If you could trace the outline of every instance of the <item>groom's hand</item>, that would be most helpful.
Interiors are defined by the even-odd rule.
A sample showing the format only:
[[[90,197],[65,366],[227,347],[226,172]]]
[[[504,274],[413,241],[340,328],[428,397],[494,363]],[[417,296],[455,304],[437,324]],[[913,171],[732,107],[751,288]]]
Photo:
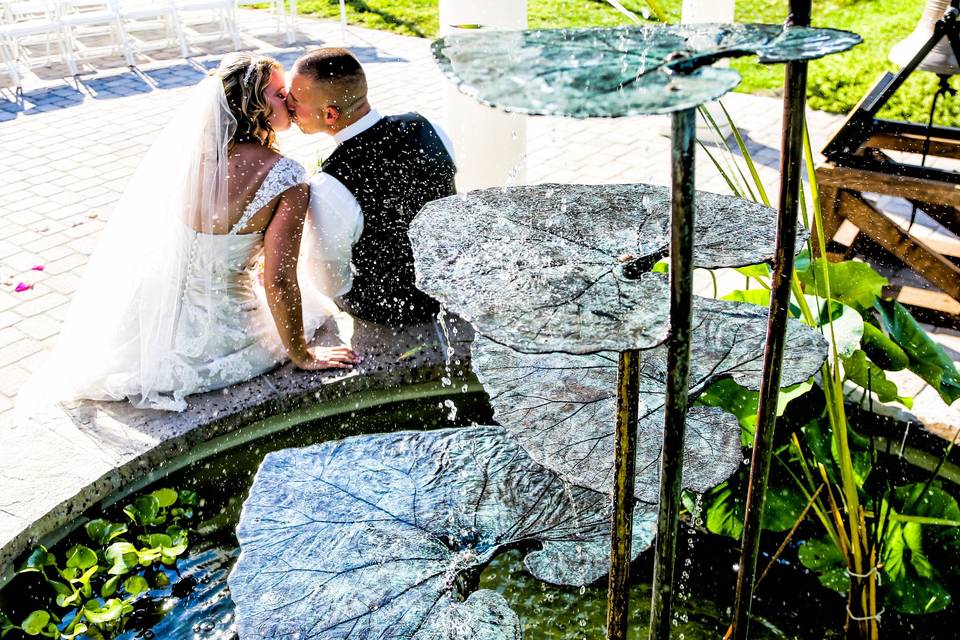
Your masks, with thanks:
[[[293,363],[299,368],[306,370],[316,370],[349,368],[358,363],[362,360],[360,356],[347,347],[313,347],[308,350],[308,357]]]

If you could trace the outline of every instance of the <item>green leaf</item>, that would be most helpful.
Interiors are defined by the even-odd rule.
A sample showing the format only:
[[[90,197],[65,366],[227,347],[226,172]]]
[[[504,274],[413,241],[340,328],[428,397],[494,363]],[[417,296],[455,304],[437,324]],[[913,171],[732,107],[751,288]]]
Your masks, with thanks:
[[[886,377],[884,370],[867,360],[865,351],[857,349],[850,357],[841,358],[846,379],[865,389],[873,390],[880,402],[898,401],[909,409],[913,406],[913,398],[900,396],[897,386]]]
[[[160,508],[166,508],[176,503],[178,496],[178,492],[172,489],[166,488],[162,488],[152,492],[152,495],[157,498],[158,502]]]
[[[890,585],[885,597],[885,603],[891,606],[899,612],[916,615],[933,613],[944,610],[950,605],[952,598],[948,589],[937,581],[926,578],[912,577],[908,576],[894,582]]]
[[[923,527],[917,523],[908,522],[903,524],[902,533],[905,544],[910,550],[910,562],[917,575],[924,578],[935,578],[936,573],[930,561],[927,557],[923,549]]]
[[[135,499],[134,503],[125,507],[124,512],[135,522],[142,525],[150,525],[162,523],[165,519],[158,515],[160,504],[156,496],[148,494],[139,497]]]
[[[20,626],[23,632],[30,636],[35,636],[41,634],[49,623],[51,618],[50,613],[44,610],[35,610],[24,619]]]
[[[814,293],[820,297],[827,297],[827,288],[822,280],[824,267],[829,280],[830,297],[858,310],[870,309],[880,297],[884,286],[888,284],[888,280],[879,274],[868,264],[856,261],[831,262],[817,257],[806,271],[798,271],[798,276],[808,293]]]
[[[18,573],[33,572],[42,572],[43,568],[47,566],[56,566],[56,559],[54,554],[47,551],[45,547],[41,545],[34,549],[18,570]]]
[[[903,350],[880,330],[868,322],[865,322],[861,347],[872,362],[884,370],[897,371],[905,369],[909,364],[909,358]]]
[[[770,266],[764,263],[735,268],[735,270],[745,276],[757,279],[770,279]]]
[[[183,506],[183,505],[196,506],[199,501],[198,495],[195,491],[183,489],[178,491],[178,503]]]
[[[724,535],[737,539],[741,538],[743,527],[743,515],[744,511],[743,498],[738,494],[732,491],[729,485],[725,483],[705,494],[703,502],[706,514],[705,522],[708,530],[715,534]]]
[[[83,613],[87,620],[94,624],[102,624],[115,621],[121,617],[123,607],[122,602],[118,599],[108,599],[102,604],[94,599],[86,602],[83,607]]]
[[[950,405],[960,397],[960,372],[941,346],[931,339],[903,305],[895,301],[877,300],[874,306],[884,329],[892,340],[902,348],[909,358],[908,368],[936,389],[946,404]]]
[[[752,446],[753,437],[756,427],[759,393],[746,389],[727,377],[710,385],[705,392],[701,394],[697,401],[703,405],[718,407],[736,416],[742,428],[741,437],[742,444],[747,447]]]
[[[803,510],[807,502],[803,495],[795,487],[783,484],[778,485],[771,483],[766,494],[763,515],[763,529],[780,532],[789,530],[793,526]]]
[[[137,548],[133,544],[126,542],[115,542],[109,546],[105,552],[104,559],[112,565],[108,572],[112,575],[122,575],[129,572],[132,569],[137,566],[139,556]]]
[[[864,322],[860,313],[851,307],[836,301],[805,295],[805,299],[824,337],[834,345],[838,355],[843,356],[849,356],[859,348],[863,334]],[[832,359],[832,350],[830,355]]]
[[[120,575],[113,575],[101,586],[100,595],[104,598],[109,598],[115,594],[122,576]]]
[[[136,596],[149,590],[149,585],[146,579],[138,575],[134,575],[127,578],[124,582],[124,589],[130,596]]]
[[[804,566],[818,574],[821,584],[839,593],[844,594],[849,590],[849,578],[846,572],[846,565],[843,555],[831,541],[824,539],[811,539],[806,541],[799,547],[798,554],[799,560]]]
[[[768,307],[770,300],[770,294],[769,290],[761,288],[756,289],[742,290],[735,290],[726,295],[721,297],[722,300],[728,300],[736,302],[742,302],[752,304],[759,306]]]
[[[809,569],[816,571],[821,571],[834,566],[846,564],[842,553],[830,540],[824,539],[811,539],[806,541],[799,547],[798,556],[802,564]]]
[[[56,594],[55,601],[58,606],[63,607],[67,607],[74,603],[79,601],[80,591],[67,584],[56,580],[48,580],[48,584],[53,588]]]
[[[849,590],[850,581],[845,568],[841,567],[833,567],[819,574],[818,579],[822,585],[840,594],[846,595]]]
[[[89,521],[85,526],[86,533],[90,539],[100,545],[106,545],[115,538],[128,530],[126,524],[120,523],[115,523],[102,519],[97,519]]]
[[[81,623],[77,623],[73,628],[68,630],[61,633],[61,637],[65,640],[72,640],[88,632],[88,628],[85,624]]]
[[[76,568],[84,570],[96,565],[98,560],[97,555],[93,550],[83,545],[75,545],[68,550],[66,557],[66,566],[72,568]]]

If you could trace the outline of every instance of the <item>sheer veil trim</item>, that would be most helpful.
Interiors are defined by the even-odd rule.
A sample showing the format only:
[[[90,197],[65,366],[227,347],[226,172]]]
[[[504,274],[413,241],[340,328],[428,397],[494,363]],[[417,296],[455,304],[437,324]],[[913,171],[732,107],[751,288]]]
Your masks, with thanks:
[[[51,403],[77,398],[108,399],[130,398],[139,407],[182,410],[184,391],[195,387],[197,373],[191,362],[204,342],[203,333],[217,331],[213,317],[190,320],[200,333],[197,340],[178,340],[177,328],[187,286],[193,299],[207,300],[206,308],[213,309],[217,273],[209,261],[194,259],[200,234],[211,233],[220,217],[227,215],[227,149],[236,127],[219,77],[209,76],[198,85],[146,154],[112,213],[75,294],[56,347],[44,365],[28,381],[17,398],[17,413],[22,418]]]

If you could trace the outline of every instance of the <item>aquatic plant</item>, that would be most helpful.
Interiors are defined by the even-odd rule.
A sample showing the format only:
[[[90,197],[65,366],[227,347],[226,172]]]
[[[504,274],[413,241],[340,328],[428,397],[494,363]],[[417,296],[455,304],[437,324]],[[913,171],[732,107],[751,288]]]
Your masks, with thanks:
[[[138,598],[149,590],[170,584],[165,572],[154,570],[155,565],[172,566],[188,547],[188,522],[193,518],[198,499],[194,491],[162,488],[137,497],[122,510],[129,522],[117,522],[99,518],[87,522],[83,528],[90,545],[76,544],[68,549],[62,559],[42,545],[35,547],[18,569],[17,574],[35,574],[49,587],[47,608],[33,610],[18,625],[0,612],[0,638],[17,629],[26,635],[68,640],[80,636],[97,639],[111,639],[123,632]]]
[[[880,402],[897,401],[909,407],[912,399],[903,397],[884,372],[909,368],[933,386],[948,404],[960,397],[960,375],[950,359],[900,303],[882,298],[882,288],[888,282],[865,263],[849,260],[834,262],[813,255],[826,256],[825,240],[818,236],[799,257],[792,288],[791,315],[822,331],[831,343],[831,358],[821,366],[819,381],[824,400],[821,411],[782,435],[771,497],[781,511],[764,518],[764,528],[795,533],[800,519],[812,517],[823,527],[827,538],[806,540],[800,548],[799,561],[820,575],[823,585],[848,595],[846,622],[861,638],[879,638],[882,611],[886,605],[904,613],[921,614],[943,610],[952,602],[945,577],[954,574],[950,559],[960,552],[960,521],[956,516],[956,502],[935,485],[938,472],[952,445],[948,445],[926,483],[893,486],[872,436],[860,436],[846,416],[844,382],[853,383]],[[746,173],[719,134],[719,127],[708,111],[700,111],[727,151],[725,163],[708,154],[736,195],[765,202],[766,196],[741,134],[727,112],[723,110],[737,142]],[[705,495],[706,525],[713,531],[739,537],[743,507],[736,492],[724,483]],[[751,416],[756,416],[756,396],[734,383],[709,389],[703,400],[737,413],[750,441]],[[810,201],[803,192],[800,201],[806,227],[823,225],[810,141],[805,136],[805,153]],[[740,270],[757,289],[734,291],[724,297],[766,306],[769,301],[769,270],[760,265]],[[945,549],[943,562],[923,552],[934,543]]]

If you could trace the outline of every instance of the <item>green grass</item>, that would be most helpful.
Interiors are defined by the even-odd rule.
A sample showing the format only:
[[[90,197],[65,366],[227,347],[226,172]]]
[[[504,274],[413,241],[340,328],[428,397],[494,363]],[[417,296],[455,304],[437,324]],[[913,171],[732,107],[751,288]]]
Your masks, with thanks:
[[[810,107],[843,114],[851,110],[884,70],[897,70],[886,58],[892,45],[908,35],[917,24],[925,0],[814,0],[814,25],[855,31],[864,37],[864,43],[852,51],[811,62],[808,94]],[[349,22],[354,24],[432,39],[438,32],[438,0],[347,0]],[[529,26],[534,28],[628,25],[628,20],[604,0],[528,0]],[[925,122],[937,81],[932,73],[915,73],[895,95],[882,116]],[[751,59],[733,61],[733,66],[744,76],[739,91],[778,96],[784,82],[782,65],[758,65]],[[787,10],[788,0],[737,0],[736,20],[742,22],[782,22]],[[338,0],[302,0],[299,4],[301,13],[332,18],[339,17]],[[939,123],[960,125],[960,97],[941,100],[937,116]],[[660,0],[670,20],[679,21],[681,0]],[[639,15],[644,5],[643,0],[622,0],[623,4]],[[960,79],[951,83],[960,89]]]

